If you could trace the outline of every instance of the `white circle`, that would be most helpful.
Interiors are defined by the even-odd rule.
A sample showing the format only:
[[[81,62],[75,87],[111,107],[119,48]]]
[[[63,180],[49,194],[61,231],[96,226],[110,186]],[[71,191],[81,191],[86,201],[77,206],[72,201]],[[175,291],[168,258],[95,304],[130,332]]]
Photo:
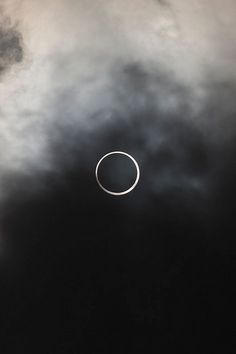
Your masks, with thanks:
[[[139,181],[140,177],[140,171],[139,166],[137,162],[132,156],[127,153],[120,151],[115,151],[108,153],[101,158],[97,164],[95,171],[95,174],[97,182],[101,189],[107,193],[112,195],[117,196],[124,195],[129,193],[135,188]],[[107,189],[102,185],[98,177],[98,173],[99,167],[102,161],[109,156],[114,154],[118,154],[126,156],[131,159],[132,162],[134,163],[136,170],[137,173],[135,181],[132,186],[128,189],[122,192],[114,192]]]

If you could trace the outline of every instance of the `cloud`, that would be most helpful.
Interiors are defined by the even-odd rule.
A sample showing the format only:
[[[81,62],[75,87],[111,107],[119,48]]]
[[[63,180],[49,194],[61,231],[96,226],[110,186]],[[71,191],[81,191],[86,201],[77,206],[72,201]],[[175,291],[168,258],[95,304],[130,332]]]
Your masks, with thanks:
[[[96,151],[107,152],[108,146],[120,149],[120,145],[136,154],[143,165],[152,168],[147,181],[149,194],[157,195],[184,190],[188,196],[208,194],[208,176],[213,149],[221,140],[234,139],[235,129],[232,118],[236,109],[233,97],[235,93],[234,76],[229,77],[232,66],[224,70],[225,60],[223,55],[217,51],[225,36],[218,22],[210,18],[209,23],[201,18],[203,8],[194,2],[197,11],[193,18],[194,23],[200,21],[203,38],[188,21],[189,7],[180,3],[176,6],[170,2],[167,7],[152,1],[144,3],[140,0],[134,16],[134,6],[132,2],[100,2],[95,6],[90,3],[71,1],[71,8],[62,1],[49,2],[50,6],[46,8],[44,3],[30,5],[29,1],[24,1],[18,18],[24,17],[24,36],[27,40],[28,50],[31,56],[29,65],[5,84],[5,98],[12,103],[2,107],[0,163],[1,167],[1,183],[5,186],[5,181],[9,176],[26,175],[38,179],[44,174],[59,173],[86,153],[99,157]],[[218,40],[211,41],[213,29],[218,35]],[[59,14],[60,22],[56,21],[55,13]],[[5,187],[2,195],[8,192]],[[44,28],[41,32],[41,20]],[[109,136],[113,136],[113,145]]]
[[[23,61],[24,53],[22,36],[20,32],[18,31],[16,26],[12,25],[9,17],[4,17],[2,14],[0,17],[0,75],[2,75],[14,65],[19,63]]]

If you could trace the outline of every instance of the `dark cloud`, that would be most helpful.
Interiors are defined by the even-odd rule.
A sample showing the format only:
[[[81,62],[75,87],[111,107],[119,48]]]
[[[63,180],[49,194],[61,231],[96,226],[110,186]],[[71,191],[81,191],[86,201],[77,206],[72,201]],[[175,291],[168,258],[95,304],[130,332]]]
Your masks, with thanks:
[[[142,172],[146,182],[145,196],[150,195],[156,196],[167,193],[179,193],[184,198],[194,195],[208,198],[208,179],[210,167],[211,142],[207,138],[199,126],[193,124],[194,115],[192,94],[188,87],[181,85],[173,80],[168,73],[148,69],[137,63],[133,63],[126,65],[117,65],[110,73],[110,93],[104,87],[99,95],[103,94],[105,105],[97,104],[101,107],[96,108],[97,96],[94,103],[91,99],[91,107],[94,107],[93,114],[82,119],[80,123],[71,126],[67,121],[74,121],[74,116],[81,115],[79,111],[71,109],[69,119],[63,119],[63,114],[68,115],[67,107],[76,107],[74,100],[78,93],[78,87],[70,88],[68,94],[67,90],[54,101],[52,113],[55,117],[59,117],[58,122],[49,129],[52,163],[56,170],[62,170],[67,165],[73,164],[75,159],[95,159],[94,163],[104,154],[113,150],[123,150],[132,153],[143,167]],[[109,106],[106,105],[106,96],[110,97]],[[119,179],[119,173],[113,177]],[[86,121],[85,128],[82,120]]]
[[[170,3],[168,1],[164,0],[156,0],[158,3],[164,6],[170,6]]]
[[[23,47],[22,36],[21,34],[13,24],[12,26],[10,19],[2,16],[0,16],[0,76],[13,65],[22,62],[24,54]]]

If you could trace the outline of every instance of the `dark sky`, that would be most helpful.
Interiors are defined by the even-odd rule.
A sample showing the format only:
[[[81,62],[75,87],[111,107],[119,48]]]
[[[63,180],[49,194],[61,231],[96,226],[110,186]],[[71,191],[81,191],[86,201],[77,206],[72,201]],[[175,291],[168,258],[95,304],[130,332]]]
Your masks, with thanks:
[[[45,1],[16,0],[2,2],[0,9],[0,292],[0,351],[4,354],[69,354],[184,353],[188,354],[235,353],[235,319],[236,223],[235,219],[236,201],[236,125],[235,121],[236,107],[235,21],[236,6],[233,1],[216,0],[213,8],[210,1],[148,1],[141,0],[81,1],[49,0]],[[114,150],[124,151],[135,157],[140,166],[141,176],[138,186],[128,196],[116,197],[104,193],[97,185],[94,172],[98,160],[105,154]],[[116,183],[125,176],[124,171],[107,171],[108,177]]]

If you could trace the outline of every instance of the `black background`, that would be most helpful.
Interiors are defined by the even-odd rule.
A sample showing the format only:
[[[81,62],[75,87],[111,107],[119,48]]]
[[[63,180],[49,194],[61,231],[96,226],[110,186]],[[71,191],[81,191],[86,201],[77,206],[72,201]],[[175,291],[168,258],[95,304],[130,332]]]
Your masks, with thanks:
[[[143,161],[142,123],[138,134],[132,134],[121,125],[104,133],[97,133],[89,137],[98,144],[91,144],[88,138],[79,151],[73,145],[65,151],[61,144],[55,144],[55,157],[62,166],[61,171],[41,178],[41,189],[38,183],[39,177],[24,176],[7,180],[13,191],[5,205],[2,223],[8,247],[8,256],[2,260],[1,275],[1,337],[2,353],[176,353],[179,349],[183,353],[212,353],[219,349],[226,353],[233,353],[234,344],[235,260],[235,170],[233,160],[235,150],[233,144],[218,151],[221,164],[216,170],[213,154],[198,131],[183,123],[175,128],[175,138],[186,152],[187,166],[199,176],[208,176],[208,194],[195,191],[182,184],[174,188],[167,188],[155,194],[150,186],[150,178],[157,167],[158,172],[166,168],[166,161],[171,161],[172,165],[179,162],[184,170],[185,163],[166,145],[153,155],[149,153]],[[103,192],[96,183],[94,169],[101,155],[118,148],[131,154],[139,161],[141,172],[140,183],[132,193],[122,197],[113,197]],[[134,118],[137,127],[140,118]],[[165,130],[171,131],[167,123]],[[71,160],[64,156],[74,156]]]

